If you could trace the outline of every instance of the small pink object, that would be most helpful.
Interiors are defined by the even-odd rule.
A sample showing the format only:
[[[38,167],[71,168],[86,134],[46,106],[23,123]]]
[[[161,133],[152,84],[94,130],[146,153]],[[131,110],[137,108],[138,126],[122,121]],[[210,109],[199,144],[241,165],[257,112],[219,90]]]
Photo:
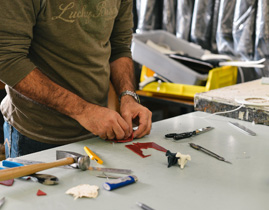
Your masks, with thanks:
[[[37,195],[38,196],[43,196],[48,195],[46,193],[40,190],[38,190]]]
[[[9,179],[11,180],[0,181],[0,184],[7,186],[12,186],[14,182],[14,179]]]

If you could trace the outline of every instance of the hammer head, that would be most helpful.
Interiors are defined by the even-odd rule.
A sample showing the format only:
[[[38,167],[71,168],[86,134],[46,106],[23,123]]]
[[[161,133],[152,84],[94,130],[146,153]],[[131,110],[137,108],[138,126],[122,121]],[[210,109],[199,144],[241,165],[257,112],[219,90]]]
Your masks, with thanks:
[[[89,156],[84,156],[78,153],[68,151],[64,151],[58,150],[56,152],[56,159],[62,159],[68,157],[72,157],[74,159],[74,163],[70,165],[69,166],[69,167],[78,169],[78,168],[82,170],[87,170],[89,168],[90,164],[90,160]]]

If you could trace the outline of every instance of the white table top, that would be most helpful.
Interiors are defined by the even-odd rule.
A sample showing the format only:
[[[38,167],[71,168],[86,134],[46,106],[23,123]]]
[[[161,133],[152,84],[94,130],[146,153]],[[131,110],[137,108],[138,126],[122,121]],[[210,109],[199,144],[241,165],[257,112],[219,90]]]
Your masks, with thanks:
[[[195,209],[220,210],[234,209],[238,210],[269,209],[269,169],[268,165],[269,155],[269,126],[253,125],[252,123],[208,114],[201,112],[195,112],[189,114],[153,123],[151,134],[141,139],[126,143],[112,143],[96,138],[20,157],[24,159],[49,162],[55,160],[56,150],[64,150],[76,152],[86,155],[82,147],[87,146],[104,161],[103,167],[131,169],[138,178],[138,182],[112,191],[103,190],[102,185],[106,180],[95,176],[101,172],[83,171],[72,169],[54,168],[41,172],[57,176],[60,181],[58,185],[48,186],[33,182],[16,179],[12,187],[0,185],[0,198],[5,197],[6,201],[0,210],[11,209],[84,209],[117,210],[140,209],[135,203],[139,201],[157,210]],[[165,153],[154,149],[143,150],[145,154],[152,154],[144,159],[124,146],[134,142],[154,142],[174,153],[178,152],[191,155],[192,160],[182,169],[177,165],[168,168]],[[67,190],[81,184],[96,185],[100,187],[98,198],[81,198],[74,200],[72,196],[64,194]],[[207,126],[214,126],[213,130],[200,135],[176,142],[164,138],[165,133],[190,131]],[[194,149],[188,145],[192,142],[202,146],[224,157],[233,164],[225,163]],[[228,121],[238,122],[257,133],[257,136],[246,135],[228,124]],[[38,189],[46,192],[47,196],[36,196]],[[99,166],[96,162],[92,161],[92,166]]]

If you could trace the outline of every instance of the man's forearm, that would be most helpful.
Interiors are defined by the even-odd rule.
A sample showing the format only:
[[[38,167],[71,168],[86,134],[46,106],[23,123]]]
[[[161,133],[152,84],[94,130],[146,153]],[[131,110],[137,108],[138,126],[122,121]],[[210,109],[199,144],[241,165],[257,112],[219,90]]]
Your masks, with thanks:
[[[131,59],[126,57],[123,57],[116,60],[110,64],[111,70],[111,80],[116,91],[118,95],[122,92],[127,90],[134,91],[135,91],[134,78],[134,70],[133,63]]]
[[[35,69],[18,83],[13,88],[25,96],[39,103],[47,106],[58,111],[63,114],[69,116],[77,121],[86,129],[94,134],[99,136],[104,139],[115,139],[113,138],[121,139],[129,137],[131,133],[130,132],[128,125],[118,113],[105,107],[102,107],[88,102],[71,92],[56,84],[37,69]]]
[[[37,69],[35,69],[18,83],[14,87],[15,91],[16,90],[25,96],[39,103],[47,106],[58,111],[75,119],[89,104],[84,100],[75,94],[67,90],[55,83]]]

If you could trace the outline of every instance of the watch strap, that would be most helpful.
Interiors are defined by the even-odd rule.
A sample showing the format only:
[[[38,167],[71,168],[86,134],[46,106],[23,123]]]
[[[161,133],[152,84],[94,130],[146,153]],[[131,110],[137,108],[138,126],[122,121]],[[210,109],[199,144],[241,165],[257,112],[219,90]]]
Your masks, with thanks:
[[[140,104],[140,99],[138,95],[134,92],[132,91],[127,90],[123,92],[122,92],[119,97],[119,102],[121,102],[121,98],[125,95],[129,95],[133,97],[136,101],[136,102]]]

